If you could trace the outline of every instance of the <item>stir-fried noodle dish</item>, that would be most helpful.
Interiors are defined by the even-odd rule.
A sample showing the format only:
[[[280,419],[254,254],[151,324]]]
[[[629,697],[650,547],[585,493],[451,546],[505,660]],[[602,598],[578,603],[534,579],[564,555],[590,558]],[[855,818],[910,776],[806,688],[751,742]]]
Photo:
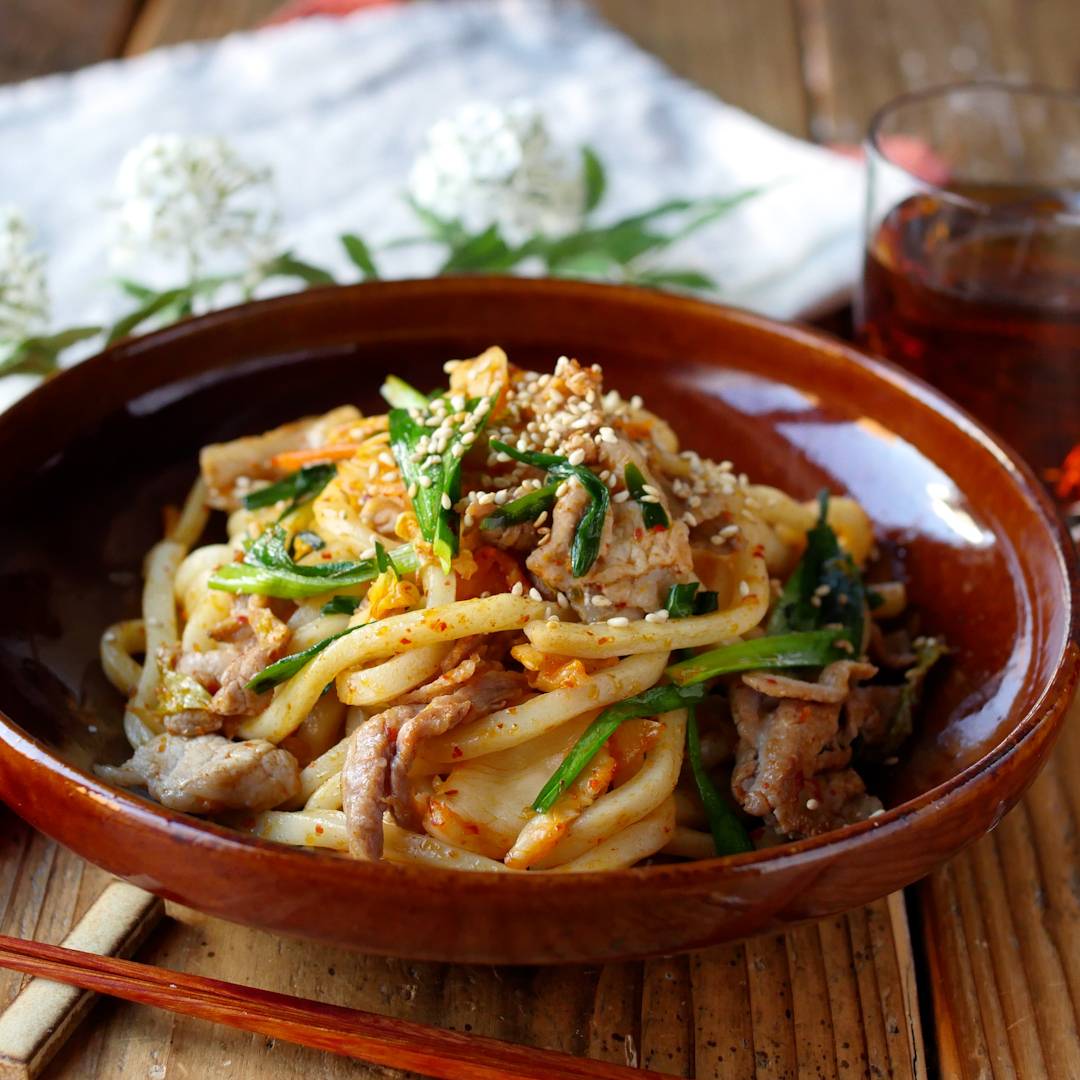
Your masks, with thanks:
[[[942,641],[919,634],[901,582],[863,579],[876,550],[869,519],[854,500],[825,493],[806,503],[686,449],[640,398],[604,389],[601,369],[562,357],[549,375],[519,369],[496,347],[473,359],[448,363],[449,387],[426,394],[391,375],[382,389],[390,411],[366,417],[350,404],[258,435],[202,448],[200,478],[181,510],[167,510],[165,536],[146,556],[142,617],[111,626],[102,638],[103,669],[127,699],[123,725],[134,752],[126,764],[98,767],[115,784],[144,790],[161,804],[289,844],[327,848],[359,858],[488,871],[596,871],[654,861],[726,855],[822,833],[882,811],[863,780],[891,767],[912,726],[926,674],[945,650]],[[227,541],[199,545],[212,509],[227,512]]]

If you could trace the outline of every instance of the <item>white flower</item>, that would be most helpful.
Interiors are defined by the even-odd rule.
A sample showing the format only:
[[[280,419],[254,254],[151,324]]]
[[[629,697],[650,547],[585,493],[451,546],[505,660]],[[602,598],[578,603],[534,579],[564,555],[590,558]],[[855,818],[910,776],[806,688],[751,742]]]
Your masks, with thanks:
[[[536,233],[555,237],[580,228],[584,211],[584,184],[581,170],[570,165],[552,144],[539,112],[530,104],[518,102],[504,108],[484,103],[469,104],[434,125],[427,133],[425,147],[410,171],[409,192],[416,203],[444,220],[459,221],[469,232],[478,232],[495,223],[508,242],[517,244]]]
[[[0,342],[10,344],[46,331],[49,318],[49,304],[45,272],[45,256],[31,249],[31,232],[23,215],[14,206],[0,205]]]
[[[277,223],[270,170],[247,163],[227,141],[213,136],[149,135],[127,153],[120,166],[114,188],[115,219],[119,257],[124,261],[151,258],[182,261],[190,278],[224,257],[246,265],[270,255]]]

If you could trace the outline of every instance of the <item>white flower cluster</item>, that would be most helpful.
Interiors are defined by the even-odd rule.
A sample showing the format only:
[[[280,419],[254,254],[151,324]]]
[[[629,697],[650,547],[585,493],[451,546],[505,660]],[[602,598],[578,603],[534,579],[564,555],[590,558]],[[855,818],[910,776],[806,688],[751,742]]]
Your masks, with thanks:
[[[45,333],[49,318],[49,302],[45,271],[45,256],[31,248],[31,232],[23,215],[14,206],[0,206],[0,344],[10,345],[30,336]]]
[[[476,233],[495,223],[508,243],[517,244],[534,235],[558,236],[580,228],[584,211],[584,181],[581,169],[570,165],[555,149],[538,111],[530,104],[519,102],[504,108],[485,103],[470,104],[435,124],[428,132],[424,149],[413,165],[408,188],[415,202],[443,220],[459,221],[466,230]]]
[[[267,256],[273,246],[278,219],[269,170],[247,163],[226,140],[213,136],[148,135],[123,158],[113,190],[118,248],[114,252],[120,261],[134,261],[148,256],[168,260],[182,260],[189,279],[226,255],[246,265]]]

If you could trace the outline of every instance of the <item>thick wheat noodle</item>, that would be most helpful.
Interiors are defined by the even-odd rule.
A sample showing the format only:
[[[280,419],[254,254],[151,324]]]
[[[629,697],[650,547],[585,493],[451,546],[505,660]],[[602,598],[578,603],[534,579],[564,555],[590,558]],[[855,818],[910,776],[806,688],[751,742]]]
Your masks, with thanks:
[[[147,556],[143,597],[143,621],[145,629],[145,658],[137,687],[125,715],[125,731],[139,740],[136,745],[146,741],[150,734],[160,730],[160,722],[156,725],[147,722],[144,717],[151,715],[150,705],[155,698],[160,682],[159,652],[162,648],[176,644],[178,636],[177,619],[173,584],[176,571],[185,549],[179,542],[166,539],[153,546]]]
[[[141,679],[142,665],[132,657],[136,654],[145,652],[145,626],[142,619],[132,619],[113,624],[103,634],[100,645],[100,658],[105,675],[115,688],[126,695],[133,693]]]
[[[207,489],[201,477],[192,485],[179,516],[168,534],[168,538],[175,541],[185,549],[189,549],[198,539],[205,529],[209,515],[207,503]]]
[[[422,750],[423,760],[414,771],[437,768],[433,763],[462,761],[502,750],[533,739],[587,711],[603,707],[639,693],[657,682],[667,661],[667,651],[630,657],[611,668],[596,673],[579,686],[540,694],[517,706],[503,709],[430,741]]]
[[[468,600],[393,616],[362,628],[332,643],[277,692],[272,703],[264,712],[241,725],[239,732],[244,739],[263,738],[278,743],[298,726],[328,683],[335,680],[339,699],[354,705],[350,669],[371,660],[397,654],[409,648],[454,641],[463,637],[521,628],[533,619],[555,613],[556,606],[504,593],[489,597]]]
[[[666,854],[695,859],[703,859],[715,857],[716,853],[715,843],[711,834],[676,823],[676,827],[662,850]]]
[[[552,868],[574,860],[611,836],[644,817],[671,796],[682,764],[687,718],[686,709],[681,709],[664,714],[658,718],[663,727],[645,762],[634,776],[618,787],[603,795],[581,813],[551,851],[536,864],[540,869]]]
[[[355,671],[350,677],[353,694],[351,704],[355,706],[375,705],[392,700],[425,683],[435,675],[451,647],[449,643],[439,643],[410,650],[372,667]],[[424,587],[425,606],[429,608],[442,606],[454,602],[456,595],[456,574],[444,576],[437,565],[428,563],[424,566],[419,576]]]
[[[260,838],[300,846],[322,847],[338,851],[348,851],[348,843],[344,813],[339,810],[303,810],[294,812],[268,811],[257,815],[253,832]],[[391,862],[420,864],[457,870],[487,872],[512,872],[500,862],[449,844],[429,836],[410,833],[388,819],[384,819],[384,857]]]
[[[571,872],[576,873],[605,871],[628,868],[663,849],[675,830],[675,817],[674,802],[669,796],[644,817],[616,833],[608,836],[589,850],[572,860],[553,868],[548,872],[563,873]]]
[[[760,623],[768,608],[770,593],[768,571],[762,557],[748,558],[743,578],[748,588],[747,596],[737,596],[731,608],[710,614],[663,622],[636,621],[624,627],[598,623],[585,625],[559,622],[533,621],[524,628],[531,643],[543,652],[586,658],[602,658],[708,645],[739,637]]]

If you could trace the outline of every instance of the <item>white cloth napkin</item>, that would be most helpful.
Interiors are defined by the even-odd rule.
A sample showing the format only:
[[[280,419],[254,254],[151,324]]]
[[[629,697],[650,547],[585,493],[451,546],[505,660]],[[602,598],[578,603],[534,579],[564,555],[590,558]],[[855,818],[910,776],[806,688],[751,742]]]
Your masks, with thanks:
[[[430,125],[466,101],[526,98],[538,103],[555,138],[570,148],[591,143],[607,165],[609,182],[603,215],[613,218],[677,195],[716,195],[766,183],[771,189],[671,251],[671,261],[701,269],[723,283],[723,300],[783,318],[820,312],[847,294],[857,273],[862,172],[857,164],[781,133],[680,79],[602,22],[589,9],[539,0],[463,0],[360,12],[343,20],[316,18],[211,42],[176,47],[0,89],[0,201],[21,205],[47,254],[56,327],[115,318],[123,303],[108,286],[109,221],[104,211],[120,159],[146,133],[217,133],[231,139],[245,157],[273,167],[282,210],[284,239],[302,257],[350,275],[336,237],[351,229],[375,244],[416,230],[401,197],[408,171]],[[0,379],[0,404],[30,383],[30,379]]]

